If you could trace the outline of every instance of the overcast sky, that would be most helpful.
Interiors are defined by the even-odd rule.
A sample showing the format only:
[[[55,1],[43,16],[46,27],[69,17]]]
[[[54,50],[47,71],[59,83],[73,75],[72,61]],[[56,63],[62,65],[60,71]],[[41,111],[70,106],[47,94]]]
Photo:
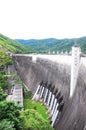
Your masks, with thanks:
[[[16,39],[16,38],[31,39],[35,38],[37,39],[54,37],[52,38],[69,38],[86,36],[86,0],[0,0],[0,33],[1,33],[11,38]]]

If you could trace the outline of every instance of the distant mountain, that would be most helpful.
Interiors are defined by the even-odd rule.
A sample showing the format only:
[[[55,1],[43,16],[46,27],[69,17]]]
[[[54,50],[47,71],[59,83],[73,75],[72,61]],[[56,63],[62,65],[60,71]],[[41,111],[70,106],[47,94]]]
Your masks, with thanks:
[[[27,48],[16,41],[9,38],[1,34],[0,35],[0,45],[5,51],[9,51],[15,53],[30,53],[32,50],[33,52],[33,50],[29,48],[27,50]]]
[[[83,53],[86,53],[86,37],[82,37],[80,38],[66,39],[58,39],[52,38],[39,40],[33,39],[29,40],[17,39],[15,40],[21,43],[21,44],[28,48],[29,47],[33,48],[36,52],[40,52],[43,53],[41,52],[57,51],[55,52],[60,51],[58,52],[64,51],[62,52],[68,51],[69,52],[70,51],[72,46],[76,43],[80,46]]]

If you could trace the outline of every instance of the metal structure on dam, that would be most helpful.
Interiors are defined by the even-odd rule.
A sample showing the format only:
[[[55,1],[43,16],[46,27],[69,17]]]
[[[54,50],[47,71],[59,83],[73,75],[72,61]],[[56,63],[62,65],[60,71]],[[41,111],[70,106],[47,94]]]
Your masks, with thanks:
[[[32,100],[42,100],[42,101],[48,108],[48,112],[51,119],[51,125],[55,127],[55,130],[86,130],[86,58],[81,55],[80,47],[76,45],[72,47],[72,56],[70,55],[63,55],[56,54],[58,55],[53,54],[43,55],[37,54],[39,55],[33,54],[14,54],[13,56],[14,62],[16,69],[22,80],[26,85],[29,89],[31,89],[34,95]]]

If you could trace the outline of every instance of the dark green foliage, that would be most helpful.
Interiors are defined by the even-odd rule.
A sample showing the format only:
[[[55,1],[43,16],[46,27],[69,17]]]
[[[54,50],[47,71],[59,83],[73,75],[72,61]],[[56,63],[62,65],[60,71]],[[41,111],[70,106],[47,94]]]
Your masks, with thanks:
[[[0,101],[2,101],[6,99],[7,95],[7,94],[4,93],[2,88],[0,86]]]
[[[10,84],[7,80],[7,77],[3,75],[5,75],[5,72],[4,71],[0,71],[0,86],[4,91],[7,87],[8,89],[8,86],[10,86]]]
[[[14,102],[10,102],[2,101],[4,102],[0,102],[0,123],[3,119],[7,119],[8,121],[12,121],[15,129],[17,130],[21,130],[21,125],[20,112],[21,108],[13,103]]]
[[[5,67],[5,65],[9,65],[13,64],[13,60],[9,57],[3,49],[4,48],[0,48],[0,68],[1,66]]]
[[[0,130],[15,130],[14,126],[12,122],[7,120],[8,119],[4,119],[0,121]]]
[[[13,64],[13,60],[9,57],[3,48],[1,46],[0,51],[0,88],[1,86],[4,90],[9,87],[10,87],[10,84],[7,80],[7,76],[4,75],[6,75],[4,69],[7,65],[12,65]]]
[[[40,115],[34,110],[26,110],[21,112],[22,124],[23,129],[21,130],[52,130],[54,129],[50,126],[49,122],[48,122],[41,117],[41,115]]]
[[[16,40],[19,42],[23,45],[27,47],[29,47],[34,48],[35,52],[41,53],[45,52],[44,53],[50,52],[49,51],[53,52],[53,51],[57,52],[57,51],[61,52],[61,51],[65,52],[65,51],[69,52],[70,51],[72,46],[76,43],[81,47],[83,53],[86,53],[86,37],[82,37],[80,38],[66,39],[56,39],[52,38],[39,40],[33,40],[35,39],[29,40],[21,40],[23,39]]]
[[[13,61],[10,57],[6,63],[6,65],[12,65],[13,63]]]
[[[32,97],[32,91],[24,91],[24,98],[27,99],[29,98],[30,100]]]
[[[8,88],[10,87],[10,83],[7,81],[8,77],[9,76],[5,74],[5,67],[8,65],[13,64],[13,62],[11,58],[9,57],[5,51],[7,50],[3,49],[5,48],[1,46],[0,49],[0,130],[21,130],[21,125],[20,112],[21,108],[13,103],[14,102],[9,102],[5,101],[7,94],[6,95],[4,91]],[[5,39],[1,40],[4,41],[4,40]]]

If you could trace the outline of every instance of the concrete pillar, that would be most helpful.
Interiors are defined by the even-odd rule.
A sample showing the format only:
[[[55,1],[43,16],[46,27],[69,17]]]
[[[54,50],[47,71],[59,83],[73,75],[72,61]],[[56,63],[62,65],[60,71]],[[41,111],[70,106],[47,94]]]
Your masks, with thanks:
[[[53,106],[51,113],[53,116],[53,112],[54,113],[57,101],[57,99],[55,98]]]
[[[47,83],[48,82],[44,83],[43,82],[44,91],[43,89],[42,99],[43,97],[43,101],[44,103],[44,98],[46,93]]]
[[[58,109],[55,113],[54,118],[53,116],[53,120],[51,125],[54,126],[54,124],[57,118],[59,112]]]
[[[39,91],[41,86],[39,84],[37,88],[37,89],[32,99],[33,101],[35,99]]]
[[[46,87],[44,85],[44,90],[42,95],[43,101],[44,103],[44,99],[46,91]]]
[[[39,101],[41,98],[42,92],[43,86],[43,85],[44,84],[40,85],[39,96]]]
[[[52,97],[49,109],[52,110],[52,106],[54,101],[55,95],[53,93]]]
[[[51,99],[52,92],[50,90],[49,92],[49,96],[47,104],[49,106],[50,99]]]
[[[70,97],[72,97],[74,93],[77,81],[79,68],[80,64],[80,55],[81,51],[79,46],[75,45],[72,47],[72,58],[71,71],[71,76],[70,89]]]
[[[48,91],[46,99],[46,105],[48,106],[49,94],[50,92],[48,87]]]
[[[55,86],[51,87],[51,88],[50,92],[51,90],[51,95],[49,103],[49,107],[50,105],[52,100],[52,96],[53,96]],[[50,109],[49,110],[50,112]]]
[[[38,85],[37,89],[32,99],[33,100],[37,98],[37,101],[39,99],[41,92],[43,81],[39,84],[41,85]]]
[[[59,93],[57,88],[54,93],[55,96],[52,109],[51,114],[53,114],[55,110],[56,104],[61,93],[60,91]]]
[[[48,92],[48,88],[46,88],[46,92],[44,98],[44,103],[46,103],[46,100]]]
[[[50,97],[50,93],[51,85],[50,83],[47,87],[48,91],[47,90],[46,100],[46,104],[48,107],[48,102]]]
[[[42,86],[41,94],[40,95],[40,100],[42,98],[44,90],[44,87]]]
[[[44,99],[46,89],[44,85],[44,90],[42,95],[43,101]]]
[[[54,121],[56,113],[58,110],[57,109],[59,104],[57,103],[55,108],[51,121],[52,119],[52,123]]]

